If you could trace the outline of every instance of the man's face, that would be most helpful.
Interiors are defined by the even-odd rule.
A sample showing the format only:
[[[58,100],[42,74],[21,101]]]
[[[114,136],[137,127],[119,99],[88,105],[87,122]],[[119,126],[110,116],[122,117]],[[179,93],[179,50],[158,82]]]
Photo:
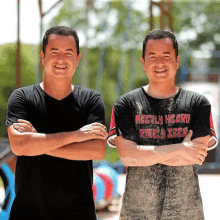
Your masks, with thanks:
[[[178,55],[176,59],[176,56],[175,51],[173,47],[173,43],[171,39],[170,38],[167,38],[163,39],[153,40],[151,39],[147,42],[145,55],[145,59],[141,58],[141,61],[144,69],[149,79],[149,82],[157,83],[166,82],[174,82],[176,72],[179,66],[180,56]]]
[[[81,54],[77,55],[77,51],[74,37],[72,36],[67,36],[55,35],[53,34],[49,36],[48,43],[45,50],[45,55],[41,50],[41,54],[42,63],[44,66],[45,70],[45,74],[47,74],[51,76],[51,77],[60,78],[72,78],[78,64]]]

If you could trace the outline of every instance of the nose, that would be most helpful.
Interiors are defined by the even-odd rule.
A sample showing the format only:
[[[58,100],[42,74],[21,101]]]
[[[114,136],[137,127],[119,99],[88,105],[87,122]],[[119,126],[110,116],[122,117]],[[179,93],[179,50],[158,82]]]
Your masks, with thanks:
[[[156,64],[164,64],[162,57],[157,57]]]
[[[57,55],[57,60],[60,60],[61,61],[65,59],[65,55],[63,53],[59,53],[58,57]]]

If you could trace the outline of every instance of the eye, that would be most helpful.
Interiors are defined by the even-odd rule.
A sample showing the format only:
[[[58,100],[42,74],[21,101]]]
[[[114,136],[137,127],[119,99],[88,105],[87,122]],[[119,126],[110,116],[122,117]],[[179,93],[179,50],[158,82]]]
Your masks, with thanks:
[[[171,57],[167,55],[168,56],[164,56],[165,59],[169,59]]]
[[[50,54],[55,55],[59,54],[58,53],[54,51]]]
[[[68,56],[72,56],[72,53],[69,52],[65,54]]]
[[[156,58],[155,56],[148,57],[150,58],[148,59],[152,60]]]

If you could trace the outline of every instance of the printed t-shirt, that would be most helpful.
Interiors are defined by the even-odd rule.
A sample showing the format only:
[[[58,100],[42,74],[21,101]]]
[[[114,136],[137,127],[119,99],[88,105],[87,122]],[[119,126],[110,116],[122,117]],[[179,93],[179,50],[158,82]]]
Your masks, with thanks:
[[[112,112],[108,144],[113,147],[111,140],[120,134],[124,138],[135,142],[139,145],[165,145],[181,143],[191,129],[193,133],[192,139],[209,135],[213,137],[216,143],[208,148],[213,149],[217,144],[216,136],[213,126],[211,114],[211,106],[207,99],[203,96],[194,92],[184,90],[180,88],[179,92],[175,96],[165,99],[159,99],[149,96],[142,87],[141,87],[122,96],[117,100],[113,108]],[[155,165],[143,167],[128,167],[127,172],[126,186],[121,213],[121,219],[135,219],[142,220],[146,219],[175,220],[200,220],[204,219],[203,214],[202,202],[199,188],[197,171],[196,170],[196,165],[178,166],[169,166],[161,164],[155,164]]]

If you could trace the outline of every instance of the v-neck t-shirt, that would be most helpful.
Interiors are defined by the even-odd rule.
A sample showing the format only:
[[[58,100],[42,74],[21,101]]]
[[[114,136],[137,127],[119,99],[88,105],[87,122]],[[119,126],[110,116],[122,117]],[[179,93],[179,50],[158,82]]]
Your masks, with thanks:
[[[10,219],[39,219],[70,219],[95,220],[95,210],[92,191],[93,175],[93,166],[91,160],[85,161],[64,159],[44,154],[36,156],[18,156],[17,159],[15,175],[15,186],[16,196],[11,209]],[[66,97],[62,100],[58,100],[50,96],[43,91],[39,84],[29,86],[17,89],[11,94],[8,103],[8,110],[6,118],[6,125],[9,126],[17,122],[18,118],[30,121],[38,133],[42,133],[49,134],[61,132],[75,131],[87,124],[95,122],[105,124],[105,117],[104,104],[100,95],[96,91],[78,86],[74,86],[74,90]]]

